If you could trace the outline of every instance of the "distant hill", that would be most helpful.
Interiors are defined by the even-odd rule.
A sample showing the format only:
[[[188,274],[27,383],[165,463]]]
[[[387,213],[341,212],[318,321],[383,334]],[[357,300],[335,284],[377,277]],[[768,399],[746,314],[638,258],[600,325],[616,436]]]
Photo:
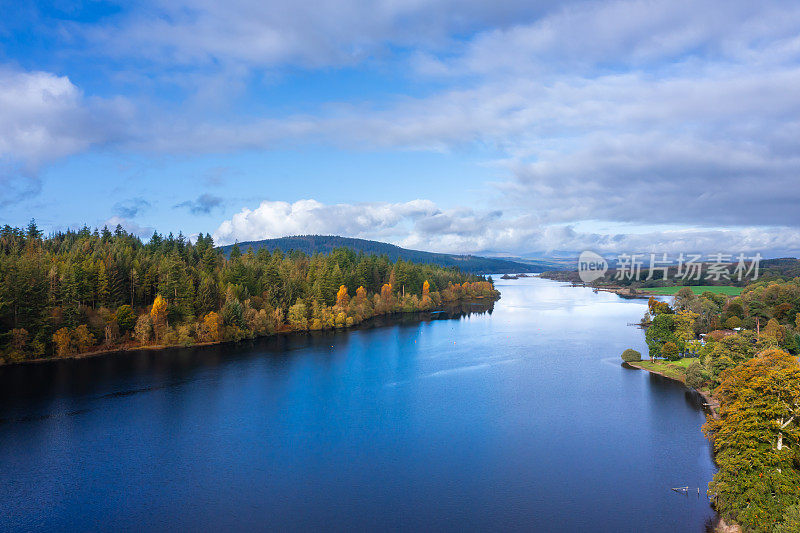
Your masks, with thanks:
[[[406,249],[391,244],[369,240],[336,236],[304,235],[237,243],[244,254],[251,247],[255,252],[264,247],[271,251],[279,249],[285,252],[296,250],[311,255],[318,253],[328,253],[334,249],[343,247],[368,254],[386,255],[392,260],[402,259],[409,262],[435,264],[443,266],[456,266],[465,272],[479,274],[531,272],[540,272],[553,269],[553,264],[545,261],[527,261],[523,262],[467,255],[457,255],[437,253]],[[227,256],[233,245],[219,247]]]
[[[794,278],[800,277],[800,259],[789,257],[782,258],[762,259],[759,263],[758,281],[790,280]],[[660,279],[661,272],[656,274],[656,279],[649,281],[645,281],[649,270],[646,265],[643,266],[639,281],[627,279],[623,280],[616,279],[615,263],[610,260],[610,269],[599,282],[610,283],[617,285],[631,285],[637,287],[647,287],[670,286],[677,284],[677,266],[670,266],[668,280],[665,282]],[[542,272],[542,277],[559,281],[581,283],[580,276],[575,268]],[[681,283],[687,285],[728,285],[745,286],[753,281],[749,278],[739,281],[722,279],[714,282],[704,278],[700,280],[692,280]],[[728,271],[733,272],[736,267],[736,262],[728,264]],[[707,275],[704,269],[703,276]]]

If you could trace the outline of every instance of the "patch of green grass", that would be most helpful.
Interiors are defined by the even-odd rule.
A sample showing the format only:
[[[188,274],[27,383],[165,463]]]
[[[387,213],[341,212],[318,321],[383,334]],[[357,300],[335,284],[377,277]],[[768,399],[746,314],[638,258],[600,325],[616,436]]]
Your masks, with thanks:
[[[685,358],[675,361],[657,360],[654,362],[647,360],[631,363],[634,365],[650,371],[659,372],[670,378],[685,381],[686,368],[693,362],[698,361],[698,358]]]
[[[723,294],[729,296],[735,296],[740,295],[743,289],[742,287],[729,286],[690,286],[695,295],[699,295],[707,291],[719,294]],[[684,286],[671,286],[669,287],[658,287],[642,289],[642,292],[659,295],[675,295]]]

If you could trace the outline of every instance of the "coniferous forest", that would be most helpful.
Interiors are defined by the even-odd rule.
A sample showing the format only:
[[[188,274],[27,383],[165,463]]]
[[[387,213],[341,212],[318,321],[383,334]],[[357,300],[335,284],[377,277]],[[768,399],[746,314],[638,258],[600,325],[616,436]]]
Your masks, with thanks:
[[[344,248],[310,256],[304,253],[232,248],[228,258],[214,244],[211,236],[200,233],[193,243],[182,235],[153,235],[146,243],[121,227],[59,232],[45,237],[33,221],[25,228],[3,227],[0,231],[0,361],[5,363],[133,347],[184,345],[251,338],[286,331],[318,330],[353,326],[373,316],[393,313],[430,310],[452,301],[499,297],[490,278],[466,274],[455,268],[390,260],[385,256],[359,254]]]

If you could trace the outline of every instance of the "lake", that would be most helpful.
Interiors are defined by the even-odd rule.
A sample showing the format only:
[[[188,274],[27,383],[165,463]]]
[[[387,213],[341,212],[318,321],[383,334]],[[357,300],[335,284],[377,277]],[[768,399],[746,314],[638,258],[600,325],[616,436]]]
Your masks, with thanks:
[[[715,471],[709,445],[699,429],[704,421],[701,398],[673,381],[621,366],[620,353],[630,346],[646,354],[642,330],[625,325],[642,317],[647,303],[536,278],[496,282],[503,297],[490,309],[466,306],[465,311],[387,321],[349,331],[286,336],[222,346],[135,352],[48,364],[0,368],[0,529],[14,531],[419,530],[632,531],[703,531],[714,515],[704,491]],[[669,489],[688,485],[694,493],[678,494]]]

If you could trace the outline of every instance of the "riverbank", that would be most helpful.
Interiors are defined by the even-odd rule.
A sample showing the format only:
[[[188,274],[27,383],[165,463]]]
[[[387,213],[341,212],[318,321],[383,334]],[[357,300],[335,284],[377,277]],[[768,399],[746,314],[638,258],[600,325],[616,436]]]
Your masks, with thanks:
[[[708,410],[715,418],[718,416],[716,410],[718,403],[713,396],[712,391],[706,389],[698,390],[688,386],[685,381],[685,371],[689,364],[697,359],[693,358],[684,358],[677,362],[659,361],[653,362],[645,360],[625,363],[631,367],[646,371],[650,373],[659,375],[671,380],[680,382],[688,389],[697,393],[703,397]]]
[[[424,310],[397,310],[387,313],[373,315],[359,322],[339,327],[323,329],[294,329],[286,325],[277,331],[264,335],[258,335],[236,339],[223,339],[216,341],[200,341],[188,343],[160,344],[151,344],[143,345],[134,341],[104,349],[62,356],[30,359],[19,361],[4,361],[0,358],[0,369],[17,366],[46,364],[61,361],[78,360],[137,351],[160,351],[172,349],[216,346],[284,335],[313,334],[325,331],[342,331],[370,327],[373,323],[395,317],[405,317],[419,315],[419,322],[436,315],[447,314],[459,315],[468,314],[472,312],[488,312],[500,298],[499,294],[492,297],[476,297],[463,300],[450,301],[434,309]]]

